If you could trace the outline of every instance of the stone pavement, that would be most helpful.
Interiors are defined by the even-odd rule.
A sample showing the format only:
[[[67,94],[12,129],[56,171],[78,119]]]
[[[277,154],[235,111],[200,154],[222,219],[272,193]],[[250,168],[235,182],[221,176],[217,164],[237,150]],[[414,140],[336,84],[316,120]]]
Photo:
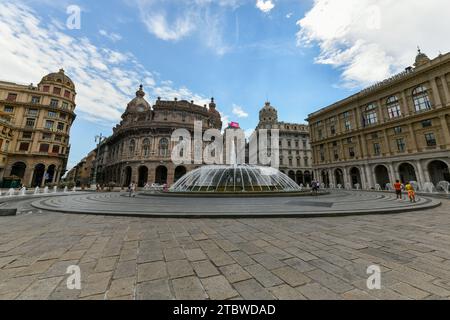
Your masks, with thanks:
[[[450,299],[450,201],[443,199],[443,205],[431,210],[393,215],[321,218],[168,219],[71,215],[41,211],[32,208],[29,201],[19,207],[20,216],[0,218],[0,299]],[[382,290],[367,290],[367,267],[374,264],[381,266]],[[66,269],[71,265],[81,266],[82,290],[68,290]]]

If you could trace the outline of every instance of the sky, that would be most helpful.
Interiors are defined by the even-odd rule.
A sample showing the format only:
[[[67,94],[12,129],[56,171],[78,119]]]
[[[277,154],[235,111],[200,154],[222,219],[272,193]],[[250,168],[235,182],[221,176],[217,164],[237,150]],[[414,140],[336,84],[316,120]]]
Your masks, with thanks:
[[[74,165],[95,147],[95,136],[101,133],[108,137],[141,83],[143,84],[147,100],[153,104],[157,97],[167,100],[178,99],[193,100],[202,106],[213,96],[225,122],[236,121],[248,132],[257,126],[259,111],[267,100],[277,108],[280,121],[303,123],[309,114],[403,70],[413,64],[418,45],[431,58],[450,51],[450,42],[442,40],[448,38],[450,4],[448,0],[159,0],[59,0],[0,0],[0,79],[26,84],[39,82],[44,75],[63,68],[76,84],[77,96],[77,118],[72,128],[69,168]]]

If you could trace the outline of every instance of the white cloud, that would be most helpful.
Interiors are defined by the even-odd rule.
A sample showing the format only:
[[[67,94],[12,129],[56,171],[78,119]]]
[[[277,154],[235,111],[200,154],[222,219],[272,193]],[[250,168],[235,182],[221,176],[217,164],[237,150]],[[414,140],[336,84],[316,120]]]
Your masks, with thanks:
[[[246,118],[250,115],[248,113],[244,111],[242,107],[235,104],[233,104],[233,106],[232,113],[239,118]]]
[[[288,19],[290,19],[293,15],[293,13],[291,12],[287,14],[286,17]]]
[[[65,33],[57,26],[50,22],[45,24],[34,11],[27,6],[9,1],[3,1],[0,13],[0,77],[4,80],[22,83],[32,82],[38,83],[44,75],[59,70],[62,66],[75,83],[77,92],[77,112],[85,120],[98,122],[110,126],[119,120],[127,104],[134,96],[137,86],[142,82],[148,94],[146,98],[151,99],[160,96],[167,99],[175,97],[204,102],[208,100],[184,87],[178,88],[170,81],[161,81],[156,73],[151,72],[141,65],[132,54],[112,50],[108,48],[95,47],[88,38],[77,38]]]
[[[256,3],[256,7],[260,10],[265,13],[269,13],[273,9],[275,8],[275,4],[274,4],[273,0],[257,0]]]
[[[113,32],[109,33],[105,30],[101,29],[100,31],[99,29],[99,34],[107,38],[113,42],[116,42],[122,40],[122,36],[120,34],[114,33]]]
[[[433,57],[440,52],[450,51],[450,44],[441,40],[447,38],[450,27],[450,20],[447,15],[450,10],[450,2],[446,0],[382,0],[315,0],[312,9],[297,23],[301,30],[297,34],[299,46],[318,45],[322,53],[316,58],[316,63],[327,64],[342,70],[342,81],[345,86],[352,87],[363,87],[384,79],[395,73],[399,72],[414,62],[417,44],[421,46],[424,52]]]

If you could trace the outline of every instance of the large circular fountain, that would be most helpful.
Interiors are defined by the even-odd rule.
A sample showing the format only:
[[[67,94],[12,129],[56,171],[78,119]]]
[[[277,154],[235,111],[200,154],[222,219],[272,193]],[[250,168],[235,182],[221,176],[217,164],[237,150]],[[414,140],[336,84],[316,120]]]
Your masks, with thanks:
[[[214,165],[201,167],[187,174],[178,181],[170,190],[170,192],[177,193],[263,193],[270,192],[283,193],[302,192],[301,188],[290,178],[278,170],[270,167],[266,167],[240,164],[242,165]]]

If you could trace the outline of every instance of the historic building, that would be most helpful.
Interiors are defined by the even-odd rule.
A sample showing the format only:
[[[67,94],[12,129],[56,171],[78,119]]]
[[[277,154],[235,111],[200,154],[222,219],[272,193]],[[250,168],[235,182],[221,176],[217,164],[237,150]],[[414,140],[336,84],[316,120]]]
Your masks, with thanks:
[[[450,181],[449,171],[450,157],[450,135],[449,131],[450,113],[450,52],[431,60],[419,51],[414,66],[408,68],[402,73],[384,81],[310,115],[309,119],[312,143],[315,175],[322,182],[328,185],[366,188],[384,187],[399,178],[402,182],[415,181],[422,186],[429,181],[436,185],[441,181]]]
[[[76,117],[74,111],[76,106],[75,101],[76,93],[74,84],[61,68],[59,72],[46,75],[37,86],[32,85],[23,85],[7,82],[0,82],[0,125],[2,129],[0,136],[1,151],[0,178],[3,181],[10,179],[18,179],[26,186],[43,186],[47,183],[57,183],[64,174],[66,170],[67,161],[70,149],[69,142],[70,128]]]
[[[271,130],[275,129],[279,130],[279,151],[280,155],[279,164],[279,169],[293,180],[300,184],[306,185],[311,183],[314,177],[312,170],[312,154],[310,140],[310,135],[308,126],[303,124],[287,123],[278,121],[278,111],[267,101],[264,107],[260,110],[259,117],[259,123],[256,130],[263,129]]]
[[[92,183],[94,175],[95,167],[96,154],[96,150],[97,149],[93,150],[75,166],[68,172],[64,180],[69,183],[73,183],[76,187],[90,187]]]
[[[196,105],[193,101],[178,100],[164,101],[159,98],[153,106],[144,98],[145,94],[141,85],[135,97],[128,105],[120,123],[113,130],[113,135],[108,138],[100,145],[96,164],[98,169],[97,182],[104,184],[114,183],[120,186],[128,186],[133,180],[141,188],[148,183],[167,184],[171,185],[188,172],[200,166],[195,164],[183,165],[175,165],[171,159],[172,150],[177,142],[171,141],[171,135],[175,129],[187,129],[194,137],[194,121],[201,121],[203,125],[203,132],[209,129],[216,129],[221,130],[222,124],[220,113],[216,110],[214,99],[210,101],[209,107]]]

